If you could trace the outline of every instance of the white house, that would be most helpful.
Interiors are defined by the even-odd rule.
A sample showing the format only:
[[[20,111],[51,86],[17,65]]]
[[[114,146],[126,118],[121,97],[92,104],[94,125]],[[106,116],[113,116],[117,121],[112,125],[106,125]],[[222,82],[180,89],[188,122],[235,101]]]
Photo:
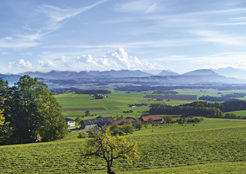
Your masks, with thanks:
[[[68,127],[74,127],[75,125],[75,121],[71,119],[67,118],[66,117],[66,122]]]

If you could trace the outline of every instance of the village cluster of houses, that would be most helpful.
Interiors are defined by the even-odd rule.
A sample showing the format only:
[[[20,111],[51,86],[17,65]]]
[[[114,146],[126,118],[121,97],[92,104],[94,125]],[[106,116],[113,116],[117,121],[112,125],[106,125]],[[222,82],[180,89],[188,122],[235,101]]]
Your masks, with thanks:
[[[120,120],[113,120],[113,117],[102,117],[100,116],[94,119],[92,119],[82,120],[80,123],[80,128],[83,129],[89,129],[93,128],[97,126],[102,127],[107,125],[111,123],[114,124],[121,125],[125,123],[125,122],[129,122],[133,125],[137,120],[138,119],[142,122],[145,123],[149,123],[151,122],[156,124],[160,124],[164,123],[163,117],[158,115],[152,115],[148,116],[142,116],[139,118],[136,118],[128,117],[124,119]],[[66,119],[68,127],[74,127],[75,125],[75,121],[71,119]]]

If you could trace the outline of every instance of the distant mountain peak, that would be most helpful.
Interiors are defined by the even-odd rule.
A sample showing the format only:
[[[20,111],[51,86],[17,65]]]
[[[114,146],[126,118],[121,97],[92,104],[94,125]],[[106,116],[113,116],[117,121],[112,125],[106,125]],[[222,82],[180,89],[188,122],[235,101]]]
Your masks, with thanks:
[[[157,75],[162,76],[173,76],[180,75],[178,73],[168,70],[163,70]]]
[[[208,69],[199,69],[197,70],[191,71],[183,74],[183,75],[188,76],[212,76],[210,75],[214,76],[218,76],[220,75],[212,70]]]

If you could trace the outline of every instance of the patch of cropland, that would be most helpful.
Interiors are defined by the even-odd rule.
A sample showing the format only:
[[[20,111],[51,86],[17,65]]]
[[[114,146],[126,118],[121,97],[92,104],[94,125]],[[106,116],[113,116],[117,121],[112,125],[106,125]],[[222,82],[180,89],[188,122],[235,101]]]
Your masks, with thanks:
[[[125,173],[165,173],[165,171],[171,173],[176,171],[179,173],[198,173],[197,169],[201,168],[201,171],[205,173],[213,167],[216,173],[227,173],[225,172],[236,173],[241,169],[245,169],[246,165],[246,121],[240,120],[206,119],[193,127],[191,123],[183,126],[177,124],[169,125],[161,125],[142,129],[126,136],[129,141],[134,141],[138,143],[140,155],[140,159],[133,162],[132,166],[118,159],[113,167],[114,171]],[[0,146],[0,173],[106,173],[106,168],[103,160],[97,159],[92,157],[87,160],[80,156],[80,148],[83,148],[86,139],[76,139],[77,132],[73,131],[65,139],[53,142],[45,143],[6,146]]]
[[[63,108],[63,112],[66,117],[70,117],[74,119],[81,116],[81,117],[85,115],[85,111],[89,110],[91,115],[99,116],[97,115],[106,116],[110,116],[115,117],[122,114],[126,117],[139,117],[143,114],[149,111],[151,104],[162,104],[172,106],[182,105],[196,101],[196,96],[208,95],[213,96],[220,96],[222,92],[226,95],[236,93],[234,92],[240,93],[240,91],[223,91],[208,89],[210,90],[184,89],[180,89],[176,91],[178,91],[179,95],[168,94],[170,95],[154,94],[148,94],[148,96],[154,97],[161,96],[160,99],[146,98],[146,93],[142,92],[141,93],[137,92],[117,92],[113,91],[104,98],[102,99],[96,99],[92,97],[88,94],[76,94],[70,93],[55,95],[57,100]],[[135,106],[142,105],[143,103],[147,105],[139,107],[130,107]],[[162,96],[168,96],[163,98],[169,98],[167,99],[162,99]],[[104,108],[104,110],[100,110],[95,108]],[[124,112],[130,110],[134,112]],[[176,97],[175,99],[171,99],[172,97]],[[246,93],[246,91],[242,92]]]
[[[107,94],[107,97],[100,99],[95,99],[91,97],[87,94],[77,94],[69,93],[56,95],[56,98],[62,107],[64,115],[68,117],[72,117],[83,116],[86,110],[89,110],[91,114],[95,115],[95,114],[103,116],[112,116],[114,117],[118,115],[122,115],[124,111],[132,110],[133,112],[125,114],[123,116],[130,117],[137,117],[141,116],[143,112],[149,111],[149,105],[157,103],[167,104],[171,105],[175,105],[184,104],[192,101],[184,100],[158,101],[143,97],[147,94],[143,93],[139,93],[135,92],[131,93],[125,92],[114,92],[114,90],[111,94]],[[131,105],[140,105],[144,103],[146,106],[132,108]],[[104,110],[98,110],[100,109],[95,110],[95,108],[104,108]]]
[[[74,109],[63,109],[61,110],[65,112],[68,111],[88,111],[86,110],[91,111],[95,111],[93,110],[98,111],[105,110],[105,108],[76,108]]]
[[[231,114],[235,115],[235,117],[240,118],[246,118],[246,110],[242,110],[238,111],[226,112],[223,114],[227,115],[226,114],[232,115]]]
[[[159,100],[186,100],[190,101],[197,100],[197,96],[195,95],[146,95],[145,98],[151,98]]]

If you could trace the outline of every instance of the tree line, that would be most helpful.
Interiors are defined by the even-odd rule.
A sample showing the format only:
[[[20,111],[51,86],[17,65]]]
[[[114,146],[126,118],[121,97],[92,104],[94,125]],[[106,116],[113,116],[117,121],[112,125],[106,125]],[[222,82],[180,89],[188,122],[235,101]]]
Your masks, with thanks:
[[[56,95],[59,94],[68,93],[83,94],[95,94],[93,95],[102,94],[110,94],[111,92],[110,90],[98,89],[87,90],[83,89],[73,88],[62,88],[60,89],[51,89],[51,92]]]
[[[207,96],[209,95],[199,97],[199,100],[211,101],[216,102],[221,102],[231,100],[234,98],[241,98],[246,96],[246,94],[244,93],[232,93],[234,94],[230,94],[219,96],[221,97]]]
[[[216,117],[223,117],[222,111],[223,112],[229,112],[233,111],[246,110],[246,101],[242,100],[232,100],[225,102],[221,103],[217,102],[213,103],[203,102],[205,101],[192,102],[192,103],[175,106],[164,105],[160,104],[152,104],[150,109],[149,112],[151,114],[159,114],[174,115],[195,116]],[[229,115],[225,115],[229,118],[233,118],[236,116]]]
[[[62,114],[61,108],[55,98],[49,90],[47,85],[42,82],[39,82],[36,78],[32,78],[28,76],[23,76],[15,85],[9,86],[7,82],[0,80],[0,144],[6,144],[27,143],[45,141],[49,141],[64,137],[67,132],[67,126],[64,118]]]

